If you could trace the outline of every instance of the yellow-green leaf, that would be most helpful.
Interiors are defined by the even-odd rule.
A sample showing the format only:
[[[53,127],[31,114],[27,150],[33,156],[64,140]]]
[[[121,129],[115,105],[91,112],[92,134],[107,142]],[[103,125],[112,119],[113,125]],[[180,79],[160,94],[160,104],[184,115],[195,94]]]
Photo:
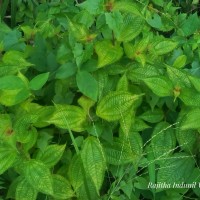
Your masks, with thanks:
[[[4,143],[0,143],[0,161],[1,159],[0,166],[0,174],[2,174],[8,169],[12,166],[16,159],[17,155],[17,150],[10,146]]]
[[[141,95],[134,95],[128,92],[120,91],[114,91],[116,92],[111,92],[107,95],[103,97],[97,106],[96,113],[99,117],[108,121],[113,121],[118,120],[124,116],[127,111],[131,108],[134,102],[135,101],[139,98],[140,98]]]
[[[42,192],[46,194],[53,194],[52,178],[51,175],[50,171],[46,165],[40,161],[39,161],[32,159],[24,163],[24,174],[26,179],[37,191]]]
[[[92,180],[96,188],[98,194],[100,191],[100,189],[103,183],[106,167],[106,161],[102,146],[101,145],[98,140],[94,137],[90,137],[85,140],[83,148],[81,152],[81,156],[84,167],[86,172],[88,173]]]
[[[200,91],[200,79],[196,77],[192,76],[188,76],[190,81],[191,81],[192,84],[199,93]]]
[[[143,80],[145,83],[153,92],[154,93],[158,96],[160,97],[171,96],[173,95],[173,86],[170,80],[163,76],[158,76],[160,77],[153,77],[147,78]]]
[[[200,109],[196,108],[197,109],[193,109],[186,114],[183,118],[182,120],[181,127],[179,127],[183,130],[193,129],[197,129],[200,128]]]
[[[126,14],[124,18],[124,21],[119,31],[119,35],[116,35],[117,40],[121,42],[127,42],[132,40],[142,32],[144,21],[141,17],[135,16],[131,14]]]
[[[18,184],[16,190],[16,200],[36,200],[37,196],[37,192],[38,193],[36,189],[33,187],[32,186],[26,179],[22,179]]]
[[[95,45],[95,50],[98,56],[98,66],[99,68],[113,63],[117,61],[121,58],[123,54],[123,49],[119,46],[121,45],[117,44],[113,45],[111,41],[105,40],[101,41],[98,41]]]
[[[71,105],[56,105],[56,110],[52,116],[48,121],[50,123],[51,123],[60,128],[66,129],[70,129],[74,131],[79,132],[83,131],[85,129],[84,125],[86,121],[86,114],[84,110],[80,107]]]
[[[37,156],[36,157],[37,160],[41,160],[44,163],[49,167],[53,167],[61,158],[65,149],[65,145],[61,145],[53,144],[55,145],[50,145],[46,147],[44,151],[42,151],[38,152]]]
[[[118,1],[114,3],[112,11],[113,9],[113,11],[117,10],[125,13],[130,13],[134,15],[142,17],[142,16],[137,5],[133,2],[123,1]]]
[[[69,199],[73,197],[74,197],[74,193],[70,184],[68,180],[63,177],[59,175],[52,175],[53,185],[53,192],[54,190],[53,196],[55,199],[59,199],[60,200],[65,199],[63,200],[68,199]]]
[[[172,51],[177,47],[178,43],[171,41],[165,40],[167,41],[162,41],[155,45],[155,50],[157,55],[163,55],[168,53]]]
[[[177,57],[173,64],[173,67],[178,68],[183,68],[185,65],[187,60],[187,56],[183,55],[179,55],[181,56]]]
[[[154,129],[152,136],[151,144],[154,154],[155,158],[163,158],[168,156],[173,153],[172,152],[171,149],[175,148],[176,142],[175,134],[173,128],[166,122],[159,122]]]

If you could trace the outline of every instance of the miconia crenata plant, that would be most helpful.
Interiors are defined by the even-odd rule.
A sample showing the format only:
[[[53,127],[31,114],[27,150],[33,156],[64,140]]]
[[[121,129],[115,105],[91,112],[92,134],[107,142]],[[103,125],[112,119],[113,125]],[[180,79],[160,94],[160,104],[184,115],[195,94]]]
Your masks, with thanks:
[[[19,0],[13,1],[5,0],[0,2],[0,199],[33,200],[67,200],[125,200],[152,199],[156,200],[179,199],[200,199],[200,189],[197,185],[200,181],[200,150],[199,146],[200,136],[200,34],[199,1],[193,0],[184,1],[164,0],[54,0],[50,1],[44,0]],[[163,188],[162,183],[168,186]]]

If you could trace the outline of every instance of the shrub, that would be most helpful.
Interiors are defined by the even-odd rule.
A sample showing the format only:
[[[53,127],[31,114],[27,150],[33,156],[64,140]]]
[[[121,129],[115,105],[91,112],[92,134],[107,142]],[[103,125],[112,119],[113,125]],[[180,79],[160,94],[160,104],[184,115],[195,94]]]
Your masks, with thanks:
[[[84,1],[60,0],[49,1],[20,0],[16,1],[2,1],[0,31],[0,150],[1,198],[21,200],[50,199],[67,199],[88,200],[101,199],[105,200],[150,199],[173,199],[196,198],[200,197],[200,190],[197,183],[200,182],[199,158],[200,102],[200,68],[199,55],[200,50],[199,17],[196,11],[198,7],[198,1],[188,2],[177,1],[119,0],[88,0]],[[192,183],[196,183],[194,189]]]

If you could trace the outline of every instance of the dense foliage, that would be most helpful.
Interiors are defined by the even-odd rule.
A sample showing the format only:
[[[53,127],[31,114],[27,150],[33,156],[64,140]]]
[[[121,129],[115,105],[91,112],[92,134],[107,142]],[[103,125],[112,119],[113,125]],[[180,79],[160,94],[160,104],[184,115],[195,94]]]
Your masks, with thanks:
[[[198,1],[138,0],[87,0],[83,1],[63,0],[19,0],[13,1],[5,0],[0,2],[1,6],[0,41],[0,193],[1,199],[31,200],[55,199],[88,200],[129,200],[145,199],[166,200],[195,199],[200,198],[200,170],[199,166],[200,94],[200,22],[198,14]],[[188,184],[197,183],[196,188],[172,188],[173,184]],[[172,184],[170,188],[160,188],[148,187],[156,183]]]

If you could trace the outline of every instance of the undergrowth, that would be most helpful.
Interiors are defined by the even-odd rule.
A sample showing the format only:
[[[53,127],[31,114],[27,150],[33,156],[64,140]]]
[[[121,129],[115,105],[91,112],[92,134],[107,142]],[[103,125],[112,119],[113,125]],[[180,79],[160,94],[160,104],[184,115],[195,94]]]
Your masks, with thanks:
[[[199,199],[200,195],[199,141],[200,119],[200,64],[199,59],[200,53],[200,32],[199,1],[129,0],[87,0],[83,1],[61,0],[46,1],[22,0],[12,1],[0,1],[0,13],[1,17],[0,30],[0,173],[0,199],[33,200],[39,199],[104,200],[134,200],[143,199],[166,200]]]

